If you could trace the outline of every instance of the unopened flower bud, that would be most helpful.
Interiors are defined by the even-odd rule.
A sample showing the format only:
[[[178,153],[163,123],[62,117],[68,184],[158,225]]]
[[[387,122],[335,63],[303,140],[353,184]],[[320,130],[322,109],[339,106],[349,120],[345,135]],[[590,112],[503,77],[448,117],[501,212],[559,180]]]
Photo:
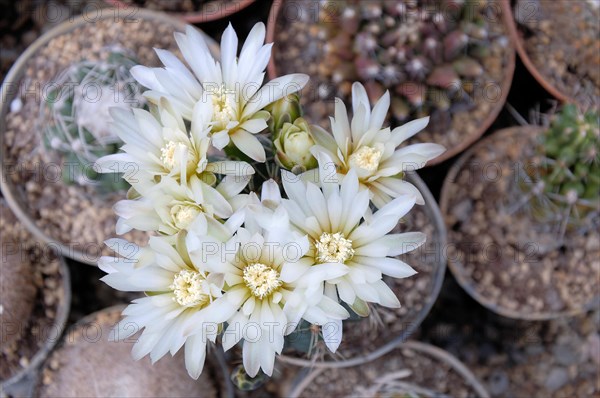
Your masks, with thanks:
[[[269,105],[269,106],[264,109],[272,114],[268,124],[271,132],[273,134],[280,130],[285,123],[293,123],[298,118],[302,116],[302,109],[300,103],[300,96],[296,93],[288,95]]]
[[[281,166],[289,170],[293,169],[298,170],[298,165],[304,170],[312,169],[317,167],[317,162],[310,152],[310,150],[315,144],[308,123],[302,118],[298,118],[292,123],[286,122],[278,132],[274,139],[274,144],[276,151],[276,158]]]

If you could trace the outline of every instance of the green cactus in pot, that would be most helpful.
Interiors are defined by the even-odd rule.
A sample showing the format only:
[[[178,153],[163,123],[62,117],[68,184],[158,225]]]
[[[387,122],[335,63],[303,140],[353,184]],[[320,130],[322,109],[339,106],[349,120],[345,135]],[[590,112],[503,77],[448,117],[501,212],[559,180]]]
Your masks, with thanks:
[[[576,221],[580,220],[592,211],[597,211],[600,198],[600,115],[595,111],[580,112],[575,104],[568,104],[563,107],[561,111],[553,116],[549,127],[543,132],[539,152],[542,157],[540,173],[540,178],[544,191],[562,212],[569,213],[569,217]]]
[[[536,148],[532,148],[527,167],[518,167],[516,176],[514,198],[518,200],[508,208],[510,214],[522,209],[528,210],[532,217],[543,225],[552,227],[556,226],[558,230],[557,244],[562,244],[567,230],[576,230],[585,231],[598,222],[600,214],[600,116],[597,111],[582,112],[573,104],[567,104],[551,116],[541,131]]]
[[[110,107],[142,107],[145,103],[142,95],[142,88],[132,77],[129,70],[138,63],[136,58],[120,47],[109,48],[105,59],[97,60],[83,60],[66,68],[52,81],[41,103],[39,120],[45,148],[49,153],[61,155],[63,166],[63,180],[69,184],[97,187],[101,191],[109,192],[129,187],[118,175],[119,170],[115,170],[115,174],[98,174],[93,167],[94,162],[100,157],[117,152],[122,143],[118,136],[111,128],[109,111]]]

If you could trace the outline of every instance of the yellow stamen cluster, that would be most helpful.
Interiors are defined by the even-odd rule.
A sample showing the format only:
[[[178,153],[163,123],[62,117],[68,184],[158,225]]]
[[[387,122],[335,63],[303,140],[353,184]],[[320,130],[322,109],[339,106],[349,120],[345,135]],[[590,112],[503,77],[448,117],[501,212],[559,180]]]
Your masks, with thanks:
[[[170,208],[170,214],[173,220],[175,227],[182,229],[186,229],[196,218],[202,211],[202,208],[198,205],[192,203],[188,204],[177,204]]]
[[[175,167],[177,160],[175,155],[177,150],[182,147],[187,149],[184,143],[180,143],[182,142],[176,143],[172,141],[169,141],[161,150],[161,155],[160,159],[165,167],[169,170],[171,170]]]
[[[317,260],[322,263],[335,262],[344,263],[354,256],[354,250],[352,246],[352,240],[345,238],[344,234],[339,232],[334,234],[326,232],[324,232],[315,243],[315,245],[317,252]]]
[[[267,265],[260,263],[255,263],[246,266],[243,271],[243,279],[247,286],[249,288],[253,295],[260,299],[262,299],[277,290],[282,284],[277,271]]]
[[[210,303],[211,299],[210,295],[204,292],[202,284],[205,280],[204,276],[198,272],[190,270],[182,270],[175,274],[173,282],[169,287],[175,295],[174,300],[183,307],[203,307]]]
[[[212,92],[213,114],[213,120],[215,123],[215,130],[220,130],[225,129],[228,123],[236,118],[236,105],[234,95],[236,94],[228,90],[224,87],[222,87]]]
[[[382,154],[382,151],[368,146],[362,146],[354,153],[350,156],[349,161],[351,166],[355,166],[371,172],[375,171],[378,169]]]

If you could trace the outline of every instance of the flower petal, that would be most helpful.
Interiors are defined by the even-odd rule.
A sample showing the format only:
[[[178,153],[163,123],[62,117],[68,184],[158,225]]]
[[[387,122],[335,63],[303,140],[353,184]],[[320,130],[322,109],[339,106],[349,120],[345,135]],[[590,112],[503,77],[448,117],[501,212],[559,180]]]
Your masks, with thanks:
[[[204,366],[206,354],[206,342],[201,333],[188,337],[188,338],[185,344],[185,365],[188,372],[189,376],[195,380],[197,380],[202,372]]]
[[[266,156],[265,151],[259,140],[255,136],[244,130],[238,129],[235,133],[231,135],[231,139],[238,149],[251,158],[259,162],[266,162]]]
[[[222,35],[221,42],[221,64],[223,76],[223,80],[228,89],[233,89],[232,85],[236,82],[238,73],[237,70],[238,67],[236,57],[238,46],[238,37],[230,22]]]
[[[392,141],[395,147],[399,145],[406,140],[410,138],[420,131],[424,129],[428,125],[429,121],[429,117],[424,117],[419,119],[413,120],[403,125],[392,130]]]
[[[272,80],[263,86],[249,101],[246,105],[243,111],[242,119],[248,118],[269,104],[274,102],[282,98],[286,95],[299,91],[305,86],[309,79],[308,75],[302,74],[290,74]]]

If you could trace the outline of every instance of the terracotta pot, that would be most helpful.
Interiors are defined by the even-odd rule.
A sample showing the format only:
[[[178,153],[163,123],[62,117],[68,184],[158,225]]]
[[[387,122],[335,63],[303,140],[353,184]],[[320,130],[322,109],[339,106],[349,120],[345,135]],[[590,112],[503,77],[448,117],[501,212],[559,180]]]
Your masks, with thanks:
[[[39,240],[55,246],[62,255],[90,265],[95,265],[98,258],[97,249],[103,247],[103,242],[83,242],[86,244],[69,245],[69,242],[60,241],[46,233],[32,216],[23,200],[25,187],[15,185],[11,178],[10,163],[3,161],[0,170],[0,186],[8,204],[19,219],[30,232]],[[11,86],[20,82],[26,71],[28,61],[33,57],[53,40],[61,36],[68,36],[76,29],[90,23],[89,17],[81,16],[66,21],[47,32],[30,45],[27,49],[17,60],[8,73],[0,90],[0,154],[2,159],[6,159],[7,150],[4,136],[7,129],[6,118],[13,100],[20,92]],[[153,21],[173,27],[174,31],[185,31],[186,23],[162,13],[145,10],[137,10],[134,15],[121,15],[120,18],[127,19],[134,18],[139,21]],[[95,20],[110,20],[115,17],[116,9],[104,8],[99,16],[94,16]],[[201,31],[213,55],[218,55],[219,51],[217,43]],[[88,243],[93,245],[92,252],[80,249],[87,247]],[[149,50],[153,47],[153,43],[148,43]]]
[[[462,152],[478,140],[494,122],[502,109],[508,96],[511,86],[515,68],[515,55],[514,46],[510,47],[508,65],[505,71],[505,77],[500,86],[500,95],[492,109],[481,123],[475,133],[464,137],[459,144],[449,148],[440,156],[428,162],[426,166],[431,166],[442,162]],[[267,42],[277,42],[277,21],[286,3],[292,3],[298,0],[274,0],[270,11],[267,29]],[[274,54],[276,50],[274,46],[272,55],[267,68],[269,78],[273,79],[279,76]],[[508,35],[510,30],[511,14],[507,14],[502,8],[502,20]]]
[[[356,367],[365,377],[360,379],[349,378],[345,379],[345,383],[349,383],[356,392],[356,387],[367,387],[363,383],[370,383],[372,378],[377,377],[386,376],[379,373],[375,374],[375,369],[368,369],[379,362],[386,363],[386,370],[389,374],[401,372],[408,370],[412,372],[418,371],[420,369],[394,368],[390,359],[393,357],[403,357],[403,350],[407,350],[413,353],[413,355],[428,357],[436,363],[445,365],[462,378],[465,385],[467,385],[472,395],[484,398],[488,398],[489,394],[484,387],[464,364],[446,351],[432,345],[427,344],[414,341],[407,341],[398,345],[383,357],[377,359],[370,363],[366,363]],[[338,379],[327,375],[334,370],[321,368],[301,373],[297,378],[291,391],[285,395],[294,398],[309,396],[303,393],[307,388],[315,383],[319,376],[324,375],[334,383]],[[432,389],[429,385],[420,386],[416,385],[417,388],[421,387],[424,391],[418,391],[419,396],[439,396],[437,395],[428,395],[426,391]],[[401,378],[399,380],[410,380],[408,374],[405,379]],[[338,372],[343,374],[343,370],[339,368]],[[411,384],[409,381],[405,384]],[[390,393],[394,395],[395,391]]]
[[[57,347],[49,357],[40,372],[36,383],[35,396],[94,396],[98,397],[115,396],[164,396],[168,394],[174,396],[201,396],[208,386],[204,383],[213,383],[214,393],[217,398],[234,398],[233,387],[229,381],[227,367],[221,349],[208,351],[205,365],[201,379],[195,380],[189,377],[185,368],[182,349],[174,356],[167,354],[153,365],[147,356],[135,362],[131,357],[131,349],[138,335],[118,342],[110,341],[113,326],[120,320],[122,311],[126,306],[118,305],[88,315],[69,328],[61,345]]]
[[[204,23],[227,18],[252,4],[256,0],[215,0],[204,5],[200,11],[187,13],[182,13],[170,12],[169,14],[191,24]],[[132,5],[130,5],[121,0],[104,0],[109,4],[115,7],[122,8],[132,8]]]
[[[461,172],[468,172],[472,176],[479,172],[484,173],[485,167],[481,160],[473,160],[476,154],[484,148],[489,147],[495,148],[499,146],[493,143],[504,142],[512,138],[526,141],[535,137],[541,133],[541,127],[535,126],[520,126],[500,130],[482,140],[462,155],[449,171],[443,183],[440,199],[440,208],[446,222],[446,226],[450,232],[452,227],[449,215],[452,210],[450,206],[451,200],[457,198],[457,189],[455,183],[458,179]],[[591,301],[579,307],[561,310],[548,310],[535,312],[530,310],[512,309],[504,306],[479,292],[477,288],[477,282],[467,272],[465,267],[466,258],[464,254],[460,258],[448,255],[448,266],[455,278],[461,286],[472,298],[491,311],[508,318],[528,320],[548,320],[566,316],[571,316],[583,313],[600,305],[600,295],[596,295]],[[491,168],[490,175],[496,176],[495,172],[502,166],[497,164]],[[452,239],[449,233],[448,247],[461,243]],[[531,246],[536,250],[543,250],[538,248],[543,243],[530,242],[539,246]],[[501,247],[504,259],[506,252],[510,252],[507,247]],[[534,251],[531,255],[539,255],[543,253]],[[501,154],[494,159],[502,159]],[[467,255],[474,256],[473,252]],[[502,292],[503,296],[509,293]]]
[[[523,40],[521,35],[517,28],[511,5],[511,0],[502,0],[502,5],[503,13],[507,16],[506,21],[507,28],[513,43],[523,63],[531,74],[542,87],[557,99],[563,102],[575,102],[574,100],[554,87],[540,72],[536,66],[532,62],[525,49]]]
[[[50,247],[38,246],[31,236],[31,242],[26,242],[27,245],[32,244],[32,248],[19,250],[34,250],[40,253],[39,263],[30,264],[33,268],[45,266],[55,261],[58,265],[56,276],[60,284],[51,290],[57,292],[58,301],[51,305],[46,304],[46,295],[51,289],[45,286],[38,287],[41,291],[36,292],[34,307],[41,305],[48,306],[56,313],[50,325],[45,322],[35,331],[31,329],[32,325],[28,324],[28,329],[24,330],[19,345],[26,344],[28,339],[30,344],[38,344],[39,347],[31,357],[25,358],[29,361],[18,371],[5,380],[0,380],[0,391],[4,391],[10,396],[16,396],[29,395],[31,383],[31,379],[35,377],[35,373],[40,364],[44,361],[58,341],[65,328],[69,312],[71,300],[71,286],[69,270],[63,258],[56,255]],[[3,218],[10,212],[4,201],[0,200],[1,211]],[[3,334],[7,331],[8,325],[2,324]],[[5,220],[3,221],[18,223],[16,220]],[[26,255],[21,251],[19,255]]]
[[[445,275],[445,262],[444,251],[446,244],[446,230],[436,202],[425,184],[416,173],[408,173],[407,180],[417,187],[422,194],[425,201],[424,210],[428,219],[434,226],[434,236],[429,238],[434,242],[433,248],[425,254],[420,254],[427,256],[431,255],[434,259],[431,280],[431,289],[421,309],[416,314],[408,315],[398,321],[403,325],[401,333],[387,341],[378,341],[373,343],[378,347],[365,355],[349,356],[345,358],[325,359],[303,358],[284,354],[276,358],[283,363],[298,366],[324,368],[353,366],[362,364],[378,358],[392,350],[400,343],[405,341],[417,328],[426,317],[437,298]],[[364,318],[361,322],[367,321]],[[401,302],[403,297],[399,297]],[[410,263],[410,260],[404,259]]]

